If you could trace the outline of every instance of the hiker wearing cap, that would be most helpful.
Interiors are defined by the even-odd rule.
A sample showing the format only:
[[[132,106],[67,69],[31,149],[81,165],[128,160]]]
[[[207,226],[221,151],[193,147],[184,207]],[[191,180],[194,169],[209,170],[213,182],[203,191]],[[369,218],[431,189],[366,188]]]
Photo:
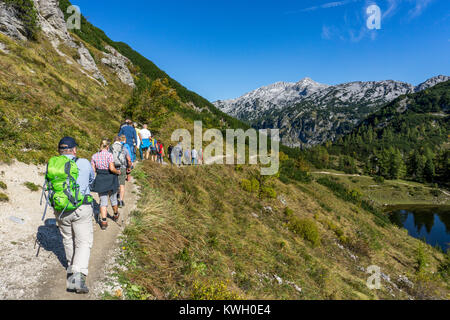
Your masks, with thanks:
[[[95,175],[93,170],[88,160],[77,158],[77,145],[74,139],[70,137],[65,137],[60,140],[58,147],[59,157],[52,157],[47,165],[46,182],[47,188],[43,188],[43,193],[46,189],[49,192],[46,198],[49,204],[53,207],[58,227],[62,237],[67,263],[67,291],[79,293],[88,293],[89,289],[86,285],[86,278],[88,275],[88,269],[90,253],[93,243],[93,226],[92,219],[93,215],[92,198],[90,195],[90,184],[94,181]]]
[[[131,159],[134,165],[136,158],[135,148],[137,144],[138,140],[135,128],[133,126],[131,120],[127,119],[126,121],[126,125],[121,127],[118,135],[121,136],[122,134],[126,136],[126,143],[130,146],[131,154]]]
[[[109,197],[114,213],[113,220],[118,221],[119,217],[117,195],[119,188],[119,183],[118,176],[121,172],[115,166],[113,154],[109,152],[110,143],[107,139],[103,139],[100,145],[100,151],[92,156],[91,164],[93,169],[97,173],[93,186],[93,191],[98,193],[100,198],[100,219],[101,217],[100,225],[102,230],[106,230],[108,225],[107,220],[107,213],[108,199]]]
[[[121,142],[121,138],[117,135],[114,139],[114,143],[111,145],[109,150],[113,155],[114,162],[116,170],[120,170],[119,181],[120,188],[118,195],[118,203],[119,209],[125,205],[123,200],[125,193],[125,185],[127,178],[127,176],[131,171],[132,164],[130,154],[127,147]]]

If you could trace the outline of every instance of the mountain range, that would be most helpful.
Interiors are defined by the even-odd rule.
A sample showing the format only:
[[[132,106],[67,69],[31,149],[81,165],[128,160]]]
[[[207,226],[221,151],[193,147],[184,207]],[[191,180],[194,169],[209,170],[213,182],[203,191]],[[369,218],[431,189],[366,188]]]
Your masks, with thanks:
[[[225,113],[244,121],[257,128],[279,128],[283,144],[294,147],[308,147],[332,140],[351,131],[354,127],[369,115],[377,111],[387,103],[402,95],[421,91],[440,83],[449,80],[449,76],[440,75],[429,79],[417,86],[404,82],[390,80],[365,82],[359,81],[333,85],[321,84],[309,78],[305,78],[296,83],[284,82],[278,82],[268,86],[264,86],[235,99],[215,101],[213,104]]]

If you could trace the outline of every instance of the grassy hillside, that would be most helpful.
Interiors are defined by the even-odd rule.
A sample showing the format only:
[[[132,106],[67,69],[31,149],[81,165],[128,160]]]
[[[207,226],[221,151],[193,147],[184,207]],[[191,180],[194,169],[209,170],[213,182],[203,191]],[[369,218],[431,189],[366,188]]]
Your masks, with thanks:
[[[0,51],[0,161],[8,161],[14,158],[26,162],[44,163],[50,154],[55,154],[59,139],[65,135],[71,135],[79,142],[81,155],[89,155],[97,150],[100,139],[104,136],[111,136],[117,129],[122,119],[121,108],[131,94],[131,88],[121,83],[110,69],[99,64],[100,70],[110,85],[103,86],[80,71],[80,67],[76,62],[76,52],[72,49],[61,46],[60,50],[68,56],[62,57],[56,53],[49,41],[39,35],[37,40],[18,43],[0,34],[0,41],[5,44],[10,52],[7,54]],[[86,44],[91,51],[100,58],[100,53],[94,48]],[[67,63],[68,58],[73,64]]]
[[[177,169],[146,163],[133,173],[141,188],[142,197],[130,225],[126,230],[122,245],[122,263],[128,270],[119,272],[119,279],[126,288],[127,298],[186,299],[406,299],[410,296],[416,298],[448,298],[449,288],[448,275],[443,271],[448,263],[443,253],[409,236],[406,232],[389,223],[382,215],[377,216],[370,207],[316,181],[305,184],[293,181],[286,184],[275,178],[263,182],[262,186],[272,188],[276,195],[262,192],[257,168],[237,166],[208,166]],[[391,280],[382,280],[382,290],[371,290],[365,285],[369,275],[362,269],[376,264]],[[257,181],[254,188],[246,188],[244,180]],[[415,284],[411,289],[403,279],[404,275]],[[422,258],[427,260],[426,266],[421,264]]]

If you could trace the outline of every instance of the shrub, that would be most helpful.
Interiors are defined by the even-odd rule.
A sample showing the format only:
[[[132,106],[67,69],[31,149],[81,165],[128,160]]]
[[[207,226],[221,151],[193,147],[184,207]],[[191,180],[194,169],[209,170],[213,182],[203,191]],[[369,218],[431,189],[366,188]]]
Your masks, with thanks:
[[[7,186],[4,182],[0,181],[0,188],[4,190],[8,189],[7,188]]]
[[[220,281],[215,283],[209,282],[205,284],[195,281],[192,290],[191,294],[190,299],[195,300],[240,300],[241,298],[239,295],[231,291],[228,287],[228,282]]]
[[[450,277],[450,250],[448,250],[448,252],[446,254],[443,262],[441,262],[438,269],[440,273],[444,279],[449,279]]]
[[[385,179],[384,177],[380,176],[376,176],[372,179],[377,183],[381,183],[380,184],[384,183]]]
[[[0,193],[0,202],[8,202],[9,200],[8,196],[6,194]]]
[[[438,197],[442,194],[441,190],[440,190],[436,188],[434,190],[433,188],[430,192],[430,194],[434,196],[434,197]]]
[[[241,182],[241,187],[244,191],[251,192],[252,192],[252,184],[250,180],[246,179],[242,179]]]
[[[258,193],[260,188],[260,184],[258,180],[254,178],[251,181],[251,191],[255,193]]]
[[[25,182],[24,185],[25,186],[31,191],[34,192],[38,191],[40,187],[37,185],[31,182]]]
[[[318,228],[316,224],[313,220],[309,219],[300,219],[294,216],[292,216],[289,220],[288,226],[289,230],[300,236],[304,239],[310,241],[314,247],[320,245],[320,236]]]
[[[368,243],[362,239],[352,238],[348,239],[346,240],[348,241],[343,242],[347,248],[354,252],[355,253],[362,256],[370,257],[370,248]]]
[[[277,193],[276,192],[273,188],[269,187],[262,187],[261,190],[261,197],[264,198],[269,198],[273,199],[277,197]]]
[[[418,274],[421,274],[425,272],[426,270],[427,262],[428,260],[424,249],[424,245],[423,243],[419,243],[415,253],[416,257],[416,261],[417,265],[416,270]]]
[[[287,207],[286,207],[284,211],[285,215],[289,218],[293,216],[293,210]]]

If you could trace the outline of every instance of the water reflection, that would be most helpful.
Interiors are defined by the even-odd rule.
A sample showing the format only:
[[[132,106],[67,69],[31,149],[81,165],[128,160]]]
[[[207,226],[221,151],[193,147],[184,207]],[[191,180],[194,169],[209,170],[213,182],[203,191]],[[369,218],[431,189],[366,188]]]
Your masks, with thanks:
[[[428,206],[409,205],[405,206],[399,206],[389,207],[390,217],[391,221],[400,227],[406,228],[411,236],[424,240],[432,246],[438,246],[445,251],[449,249],[450,239],[450,206]]]

